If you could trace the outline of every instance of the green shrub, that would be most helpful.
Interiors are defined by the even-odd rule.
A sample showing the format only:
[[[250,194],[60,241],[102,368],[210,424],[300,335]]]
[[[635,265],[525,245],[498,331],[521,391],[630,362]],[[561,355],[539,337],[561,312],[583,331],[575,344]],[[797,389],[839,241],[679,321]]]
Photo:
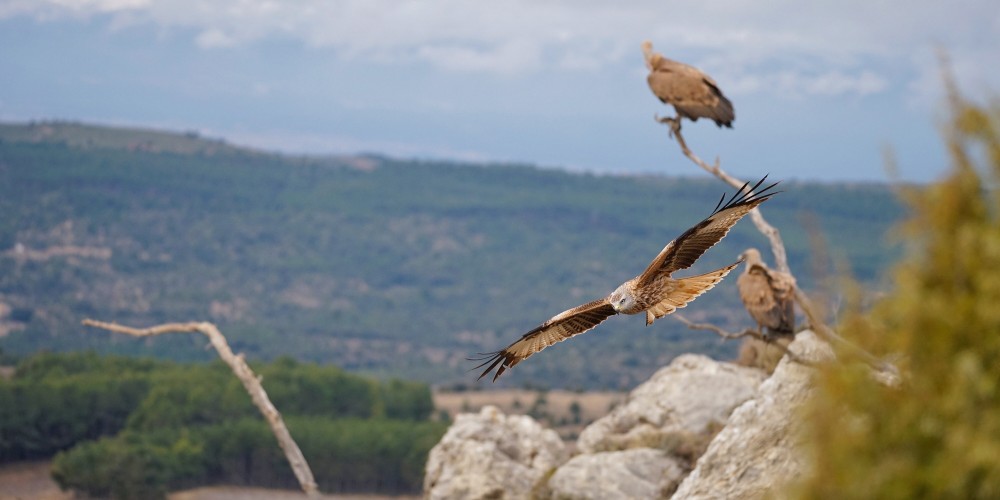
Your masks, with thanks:
[[[171,490],[215,483],[269,487],[299,488],[294,476],[269,427],[261,419],[247,418],[232,422],[189,429],[165,429],[145,431],[126,431],[115,437],[84,443],[58,455],[53,464],[53,476],[61,487],[70,488],[94,496],[111,496],[115,498],[159,498]],[[289,417],[287,421],[290,431],[300,446],[322,490],[328,492],[358,492],[411,493],[420,491],[425,461],[430,449],[444,433],[446,425],[441,423],[382,420],[334,419],[318,417]]]
[[[263,378],[262,383],[272,401],[283,413],[299,415],[312,415],[332,417],[357,417],[364,418],[376,416],[379,403],[378,383],[374,380],[348,373],[336,366],[322,366],[310,363],[300,363],[290,358],[284,357],[259,368],[259,373]]]
[[[430,388],[427,384],[416,382],[409,382],[396,379],[380,384],[379,399],[382,404],[383,410],[378,415],[390,419],[413,420],[427,420],[430,416],[434,409],[433,400]]]
[[[954,119],[947,140],[953,168],[943,181],[908,194],[912,215],[904,230],[912,246],[911,253],[895,271],[895,290],[866,315],[856,314],[841,325],[841,331],[873,352],[898,355],[904,382],[897,388],[874,383],[866,369],[856,365],[839,365],[823,371],[808,416],[813,474],[801,484],[798,494],[803,498],[1000,498],[1000,357],[1000,116],[954,98]]]
[[[137,431],[208,426],[248,418],[262,418],[242,386],[224,363],[178,365],[171,363],[83,353],[68,354],[40,354],[25,359],[18,365],[14,379],[0,381],[0,462],[45,458],[81,442],[115,434],[125,428]],[[284,415],[315,416],[331,418],[383,418],[418,421],[427,420],[433,408],[429,386],[424,384],[394,380],[385,383],[348,373],[337,367],[302,363],[284,357],[272,363],[255,366],[273,403]]]
[[[69,451],[58,454],[53,461],[52,476],[61,488],[77,490],[96,497],[110,497],[118,499],[148,499],[163,498],[169,489],[203,484],[205,479],[205,455],[199,440],[190,438],[188,432],[172,429],[142,433],[127,431],[115,437],[80,444]]]
[[[149,392],[128,419],[128,428],[137,430],[144,429],[173,428],[211,424],[252,415],[256,411],[249,397],[229,368],[220,362],[203,365],[190,365],[178,370],[168,370],[156,374]]]
[[[149,372],[155,366],[164,367],[163,363],[114,357],[98,357],[93,352],[61,355],[43,354],[28,358],[18,365],[15,377],[8,381],[0,380],[0,461],[27,460],[48,457],[81,441],[114,434],[120,431],[131,413],[145,397],[149,389]]]

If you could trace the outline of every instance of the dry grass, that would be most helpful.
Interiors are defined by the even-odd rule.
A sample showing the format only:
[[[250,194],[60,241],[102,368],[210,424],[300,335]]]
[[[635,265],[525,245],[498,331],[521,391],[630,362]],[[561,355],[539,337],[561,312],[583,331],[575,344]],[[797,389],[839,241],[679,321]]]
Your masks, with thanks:
[[[62,492],[49,475],[50,463],[45,461],[6,464],[0,467],[0,500],[30,499],[35,500],[68,500],[73,498],[72,493]]]

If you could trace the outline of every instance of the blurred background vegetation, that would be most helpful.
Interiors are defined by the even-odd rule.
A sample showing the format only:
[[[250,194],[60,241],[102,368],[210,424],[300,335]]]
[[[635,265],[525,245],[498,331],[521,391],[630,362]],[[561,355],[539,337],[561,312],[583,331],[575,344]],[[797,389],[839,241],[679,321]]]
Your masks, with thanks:
[[[907,254],[893,272],[893,290],[869,311],[855,310],[840,326],[840,331],[873,352],[895,357],[904,375],[902,385],[891,387],[876,383],[862,365],[833,365],[823,370],[806,421],[814,472],[798,491],[799,498],[1000,498],[1000,297],[1000,114],[997,107],[988,108],[968,102],[952,90],[950,123],[946,129],[946,141],[951,154],[951,171],[945,179],[924,189],[904,191],[910,215],[901,230],[909,245]]]
[[[172,490],[210,484],[252,485],[295,489],[298,485],[273,434],[230,369],[220,362],[193,364],[98,355],[91,353],[39,354],[20,361],[12,378],[0,381],[0,463],[54,457],[52,474],[60,486],[100,497],[129,498],[157,498]],[[253,366],[274,404],[280,410],[324,492],[354,492],[411,493],[420,491],[427,452],[442,436],[447,423],[430,421],[433,405],[428,385],[398,380],[379,381],[350,374],[334,367],[281,359]]]
[[[726,187],[714,179],[659,176],[602,176],[515,165],[476,165],[373,157],[301,158],[243,149],[195,135],[100,127],[64,122],[0,125],[0,281],[0,346],[10,355],[89,349],[110,353],[205,361],[214,358],[190,335],[140,339],[82,329],[80,319],[88,317],[141,327],[170,321],[209,320],[221,327],[234,349],[257,361],[286,355],[381,377],[398,377],[449,386],[473,383],[468,355],[496,350],[560,311],[608,293],[614,286],[638,274],[668,241],[708,214]],[[557,389],[623,389],[632,387],[680,354],[693,351],[724,359],[736,356],[737,345],[667,320],[649,329],[637,318],[624,318],[522,365],[498,386],[531,384]],[[838,257],[850,262],[858,278],[874,288],[898,252],[882,235],[901,216],[902,207],[887,185],[806,183],[781,178],[784,192],[764,205],[768,219],[782,230],[793,268],[805,269],[811,258],[802,216],[811,214]],[[712,322],[733,331],[751,325],[732,283],[725,282],[684,310],[691,320]],[[692,274],[728,265],[746,248],[767,243],[746,221],[699,261]],[[685,173],[692,169],[679,158],[665,165],[665,172]],[[593,370],[598,360],[615,370]],[[800,284],[809,289],[811,276],[803,275]]]

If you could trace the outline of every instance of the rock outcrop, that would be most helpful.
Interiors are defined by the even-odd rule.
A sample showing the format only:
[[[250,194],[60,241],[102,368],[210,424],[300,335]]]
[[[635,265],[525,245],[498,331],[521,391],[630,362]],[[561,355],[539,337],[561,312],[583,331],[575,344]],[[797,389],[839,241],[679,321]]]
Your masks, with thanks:
[[[556,435],[525,416],[505,416],[492,406],[476,414],[459,415],[440,443],[432,451],[428,462],[424,493],[429,498],[519,498],[542,497],[569,499],[663,498],[674,492],[674,499],[758,498],[780,493],[780,485],[804,472],[805,462],[798,448],[797,411],[810,394],[812,369],[784,358],[769,379],[762,370],[718,362],[699,355],[682,355],[631,392],[626,402],[582,431],[577,444],[578,454],[567,462],[568,452]],[[828,359],[833,355],[828,345],[806,330],[788,347],[801,358],[812,361]]]
[[[753,499],[779,493],[776,488],[802,474],[806,464],[798,448],[798,438],[800,429],[797,425],[797,411],[810,395],[812,369],[784,357],[771,377],[761,385],[758,396],[742,405],[733,412],[724,428],[712,441],[692,472],[688,475],[675,492],[674,499],[707,499],[730,498]],[[802,331],[788,348],[799,357],[811,361],[830,359],[833,354],[827,343],[819,340],[811,331]]]
[[[501,499],[530,498],[532,490],[558,466],[568,459],[568,451],[556,432],[544,428],[528,416],[507,416],[494,406],[486,406],[477,414],[460,414],[438,444],[431,450],[426,467],[424,483],[424,497],[434,499]]]
[[[673,491],[686,472],[677,459],[665,451],[648,448],[637,448],[628,450],[577,455],[558,469],[548,482],[548,497],[559,499],[595,500],[661,498]]]
[[[766,376],[763,371],[714,360],[702,355],[687,354],[678,357],[669,365],[659,370],[648,380],[634,389],[629,395],[625,403],[616,408],[608,415],[594,422],[581,433],[577,445],[582,453],[591,453],[645,447],[663,449],[686,446],[690,441],[704,437],[705,443],[725,422],[734,408],[753,397]]]

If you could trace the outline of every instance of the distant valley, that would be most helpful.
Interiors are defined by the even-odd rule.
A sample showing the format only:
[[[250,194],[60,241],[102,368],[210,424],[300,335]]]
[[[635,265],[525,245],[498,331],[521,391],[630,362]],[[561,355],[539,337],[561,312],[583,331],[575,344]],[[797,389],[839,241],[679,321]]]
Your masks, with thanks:
[[[472,386],[476,379],[467,356],[498,349],[559,311],[605,294],[640,271],[668,241],[710,212],[726,187],[676,160],[680,176],[612,176],[572,173],[523,165],[482,165],[405,160],[373,156],[316,158],[287,156],[243,148],[195,134],[101,127],[74,123],[0,124],[0,299],[0,349],[9,357],[45,350],[92,350],[186,360],[212,359],[201,339],[179,336],[137,341],[87,329],[79,324],[86,317],[138,326],[174,321],[205,320],[216,322],[235,348],[251,359],[269,360],[282,355],[338,365],[352,371],[421,380],[447,387]],[[781,193],[762,207],[767,219],[780,229],[801,285],[808,290],[817,286],[813,270],[843,262],[857,279],[877,290],[885,287],[882,276],[902,250],[889,244],[885,234],[905,212],[887,185],[784,182]],[[498,386],[572,389],[618,389],[631,387],[682,352],[699,352],[722,358],[734,357],[737,346],[667,318],[646,329],[640,317],[623,317],[541,354],[506,374]],[[682,311],[689,318],[735,330],[751,325],[730,279]],[[690,271],[694,273],[728,264],[747,246],[767,247],[767,241],[745,220]],[[829,243],[824,261],[817,262],[810,244],[815,235]]]

